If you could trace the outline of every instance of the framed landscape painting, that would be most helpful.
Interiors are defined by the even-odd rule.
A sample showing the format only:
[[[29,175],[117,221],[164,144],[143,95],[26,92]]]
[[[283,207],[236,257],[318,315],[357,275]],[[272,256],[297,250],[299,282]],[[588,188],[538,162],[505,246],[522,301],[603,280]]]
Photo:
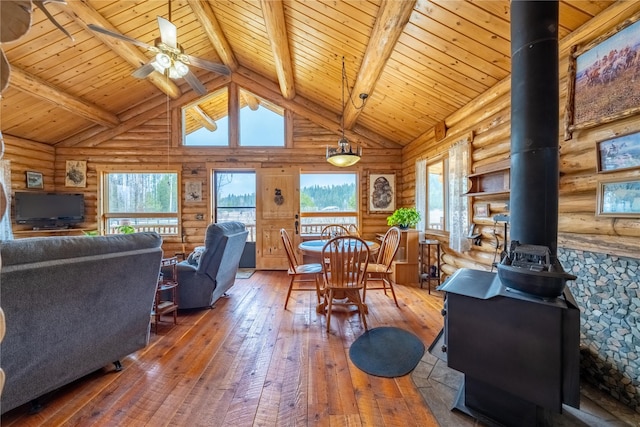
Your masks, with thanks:
[[[640,133],[634,133],[605,140],[597,143],[597,173],[603,173],[640,167]]]
[[[566,135],[575,130],[593,127],[603,123],[607,123],[639,113],[640,109],[636,95],[640,90],[640,75],[639,70],[640,60],[640,22],[637,15],[622,26],[613,29],[608,33],[579,49],[574,45],[575,52],[570,56],[568,93],[565,123],[565,139],[571,139]]]
[[[26,171],[26,183],[27,188],[32,189],[43,189],[43,174],[39,172],[31,171]]]
[[[597,191],[597,215],[602,216],[640,218],[640,179],[619,179],[621,180],[599,181]]]

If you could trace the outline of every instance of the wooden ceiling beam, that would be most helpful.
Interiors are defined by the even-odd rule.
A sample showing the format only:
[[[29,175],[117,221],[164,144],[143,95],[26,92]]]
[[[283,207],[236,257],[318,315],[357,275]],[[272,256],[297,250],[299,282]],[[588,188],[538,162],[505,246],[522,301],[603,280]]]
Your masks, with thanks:
[[[273,54],[281,93],[285,99],[293,99],[295,96],[295,91],[293,69],[286,27],[283,2],[268,0],[261,0],[262,9],[268,35]]]
[[[199,106],[195,105],[187,109],[187,113],[188,113],[199,123],[208,130],[212,132],[216,131],[217,127],[215,122],[206,112],[202,110]]]
[[[241,96],[252,111],[256,111],[259,107],[260,103],[260,101],[257,97],[250,93],[246,91],[241,91]]]
[[[123,112],[119,116],[122,123],[118,126],[112,129],[105,130],[99,126],[94,126],[70,137],[55,144],[56,148],[61,147],[88,146],[94,147],[117,136],[129,131],[137,126],[142,125],[164,113],[165,114],[176,106],[183,106],[195,102],[199,95],[194,91],[186,91],[179,99],[169,102],[166,95],[160,94],[141,103]],[[207,91],[212,92],[229,83],[230,78],[226,76],[214,76],[210,81],[202,81]]]
[[[126,42],[104,34],[93,31],[88,28],[88,24],[94,24],[114,32],[119,33],[119,31],[86,1],[76,0],[68,0],[66,6],[58,6],[63,11],[80,26],[100,40],[117,55],[136,69],[148,62],[150,60],[145,55],[136,48]],[[146,78],[159,89],[170,97],[176,99],[181,95],[181,91],[175,83],[160,73],[154,71]]]
[[[380,76],[395,47],[396,43],[408,22],[415,5],[416,1],[384,0],[381,5],[357,76],[351,93],[356,95],[363,94],[371,95]],[[344,125],[345,129],[351,129],[355,123],[362,109],[358,109],[350,102],[346,102],[344,114]]]
[[[119,118],[114,114],[82,99],[74,96],[60,89],[41,79],[18,68],[11,66],[10,79],[11,87],[18,89],[35,97],[39,98],[87,119],[102,126],[113,128],[120,124]]]
[[[201,0],[187,0],[188,3],[205,33],[214,47],[222,62],[233,72],[238,68],[238,62],[228,41],[209,3]]]

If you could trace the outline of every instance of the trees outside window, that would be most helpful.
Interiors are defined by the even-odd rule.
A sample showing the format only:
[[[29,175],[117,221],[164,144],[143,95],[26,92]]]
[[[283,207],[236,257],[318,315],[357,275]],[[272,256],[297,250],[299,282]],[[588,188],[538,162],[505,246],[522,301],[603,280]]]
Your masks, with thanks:
[[[105,234],[118,234],[122,232],[124,226],[131,226],[137,231],[154,231],[166,235],[179,235],[179,209],[178,172],[105,172],[103,176],[103,185],[101,189],[103,202],[101,218],[101,226]]]
[[[300,205],[302,233],[319,233],[322,227],[329,224],[358,225],[359,210],[357,185],[358,177],[357,173],[300,173]]]

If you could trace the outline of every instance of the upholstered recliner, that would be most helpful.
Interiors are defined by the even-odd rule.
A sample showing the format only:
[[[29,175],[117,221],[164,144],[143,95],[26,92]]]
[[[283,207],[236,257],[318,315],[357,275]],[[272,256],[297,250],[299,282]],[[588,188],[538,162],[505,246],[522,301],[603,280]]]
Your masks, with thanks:
[[[243,251],[248,233],[244,225],[239,222],[224,222],[211,224],[207,228],[205,238],[205,245],[190,255],[188,259],[178,264],[178,303],[179,309],[210,307],[235,283],[235,277]],[[163,275],[170,272],[163,271]]]

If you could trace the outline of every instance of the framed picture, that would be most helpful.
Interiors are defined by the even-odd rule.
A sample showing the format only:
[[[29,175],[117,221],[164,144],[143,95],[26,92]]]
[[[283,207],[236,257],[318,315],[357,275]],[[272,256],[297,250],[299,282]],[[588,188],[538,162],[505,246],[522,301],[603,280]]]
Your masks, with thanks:
[[[570,139],[574,130],[588,128],[613,121],[636,114],[640,112],[636,94],[640,91],[640,80],[637,76],[640,36],[640,13],[632,18],[581,48],[574,46],[569,61],[567,107],[565,113],[565,139]]]
[[[66,162],[65,183],[65,187],[86,187],[86,161],[80,161],[68,160]]]
[[[201,202],[203,198],[202,197],[202,182],[194,180],[192,181],[185,181],[185,202]]]
[[[625,217],[640,218],[640,179],[619,179],[621,180],[602,181],[598,182],[597,193],[597,215],[602,216]]]
[[[626,169],[636,168],[640,167],[640,132],[632,134],[617,137],[602,141],[597,143],[597,173],[603,173]]]
[[[395,173],[387,173],[369,172],[368,206],[368,213],[386,213],[395,211],[396,200],[395,179],[396,178]]]
[[[43,189],[43,177],[42,173],[33,171],[26,171],[26,187],[32,189]]]
[[[474,206],[474,216],[480,218],[485,218],[489,217],[489,204],[487,203],[475,203]]]

